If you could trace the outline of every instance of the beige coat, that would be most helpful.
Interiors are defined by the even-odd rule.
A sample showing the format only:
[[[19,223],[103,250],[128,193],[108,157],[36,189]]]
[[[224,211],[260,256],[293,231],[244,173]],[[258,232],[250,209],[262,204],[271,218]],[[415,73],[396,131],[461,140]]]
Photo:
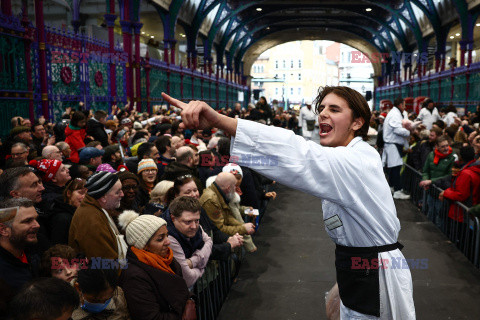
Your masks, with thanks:
[[[117,243],[114,232],[110,228],[108,220],[99,204],[97,200],[86,194],[84,200],[75,212],[71,222],[69,233],[69,241],[68,245],[75,249],[78,252],[85,254],[87,258],[98,257],[110,259],[118,259],[118,252]]]
[[[217,189],[216,184],[211,184],[203,193],[200,199],[200,203],[207,213],[209,217],[218,228],[224,233],[230,236],[234,235],[238,233],[241,235],[246,235],[247,231],[242,222],[238,221],[234,216],[232,211],[228,204],[225,201],[220,191]]]

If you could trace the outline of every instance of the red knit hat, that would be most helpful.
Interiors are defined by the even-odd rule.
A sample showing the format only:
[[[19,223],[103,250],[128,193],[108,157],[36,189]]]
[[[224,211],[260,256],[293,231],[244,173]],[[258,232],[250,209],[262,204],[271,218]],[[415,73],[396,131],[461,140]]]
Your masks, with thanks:
[[[43,181],[46,182],[51,181],[55,176],[57,172],[62,164],[62,162],[58,160],[43,159],[39,161],[31,160],[29,164],[34,166],[39,170],[45,173],[43,177]]]

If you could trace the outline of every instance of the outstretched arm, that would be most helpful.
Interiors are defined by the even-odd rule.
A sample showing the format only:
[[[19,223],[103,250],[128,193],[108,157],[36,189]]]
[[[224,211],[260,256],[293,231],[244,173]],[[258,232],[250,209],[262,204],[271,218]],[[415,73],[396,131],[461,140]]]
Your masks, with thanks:
[[[220,114],[203,101],[190,101],[188,104],[171,97],[163,92],[162,96],[168,103],[183,110],[181,114],[183,122],[179,125],[183,128],[187,129],[202,129],[214,127],[219,128],[231,136],[235,136],[237,127],[237,119]]]

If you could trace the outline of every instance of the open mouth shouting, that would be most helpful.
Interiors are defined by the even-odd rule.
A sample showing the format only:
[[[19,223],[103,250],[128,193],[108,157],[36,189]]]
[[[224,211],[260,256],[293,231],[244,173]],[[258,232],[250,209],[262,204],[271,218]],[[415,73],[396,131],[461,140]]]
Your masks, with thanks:
[[[325,137],[329,135],[329,134],[333,129],[334,128],[330,125],[325,123],[321,123],[319,127],[320,127],[319,133],[320,137]]]

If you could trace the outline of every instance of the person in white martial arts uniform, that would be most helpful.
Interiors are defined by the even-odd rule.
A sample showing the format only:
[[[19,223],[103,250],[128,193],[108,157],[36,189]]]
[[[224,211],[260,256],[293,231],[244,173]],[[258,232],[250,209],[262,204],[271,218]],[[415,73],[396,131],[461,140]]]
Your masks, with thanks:
[[[318,125],[317,116],[312,108],[312,104],[310,101],[306,102],[304,107],[301,108],[299,115],[299,125],[302,129],[302,136],[307,140],[311,140],[314,133],[315,129]]]
[[[403,246],[397,242],[400,226],[392,196],[383,172],[382,165],[378,152],[366,142],[371,112],[363,96],[356,91],[346,87],[326,87],[320,92],[316,102],[316,109],[319,113],[320,135],[320,145],[297,136],[291,131],[282,128],[270,127],[246,120],[229,118],[218,113],[203,101],[192,101],[187,104],[163,94],[166,101],[182,109],[182,126],[189,128],[217,127],[233,137],[231,155],[238,158],[238,163],[254,169],[262,174],[283,184],[317,196],[321,198],[326,231],[336,245],[336,271],[341,301],[340,308],[341,319],[386,319],[405,320],[415,319],[412,279],[409,268],[400,250]]]

